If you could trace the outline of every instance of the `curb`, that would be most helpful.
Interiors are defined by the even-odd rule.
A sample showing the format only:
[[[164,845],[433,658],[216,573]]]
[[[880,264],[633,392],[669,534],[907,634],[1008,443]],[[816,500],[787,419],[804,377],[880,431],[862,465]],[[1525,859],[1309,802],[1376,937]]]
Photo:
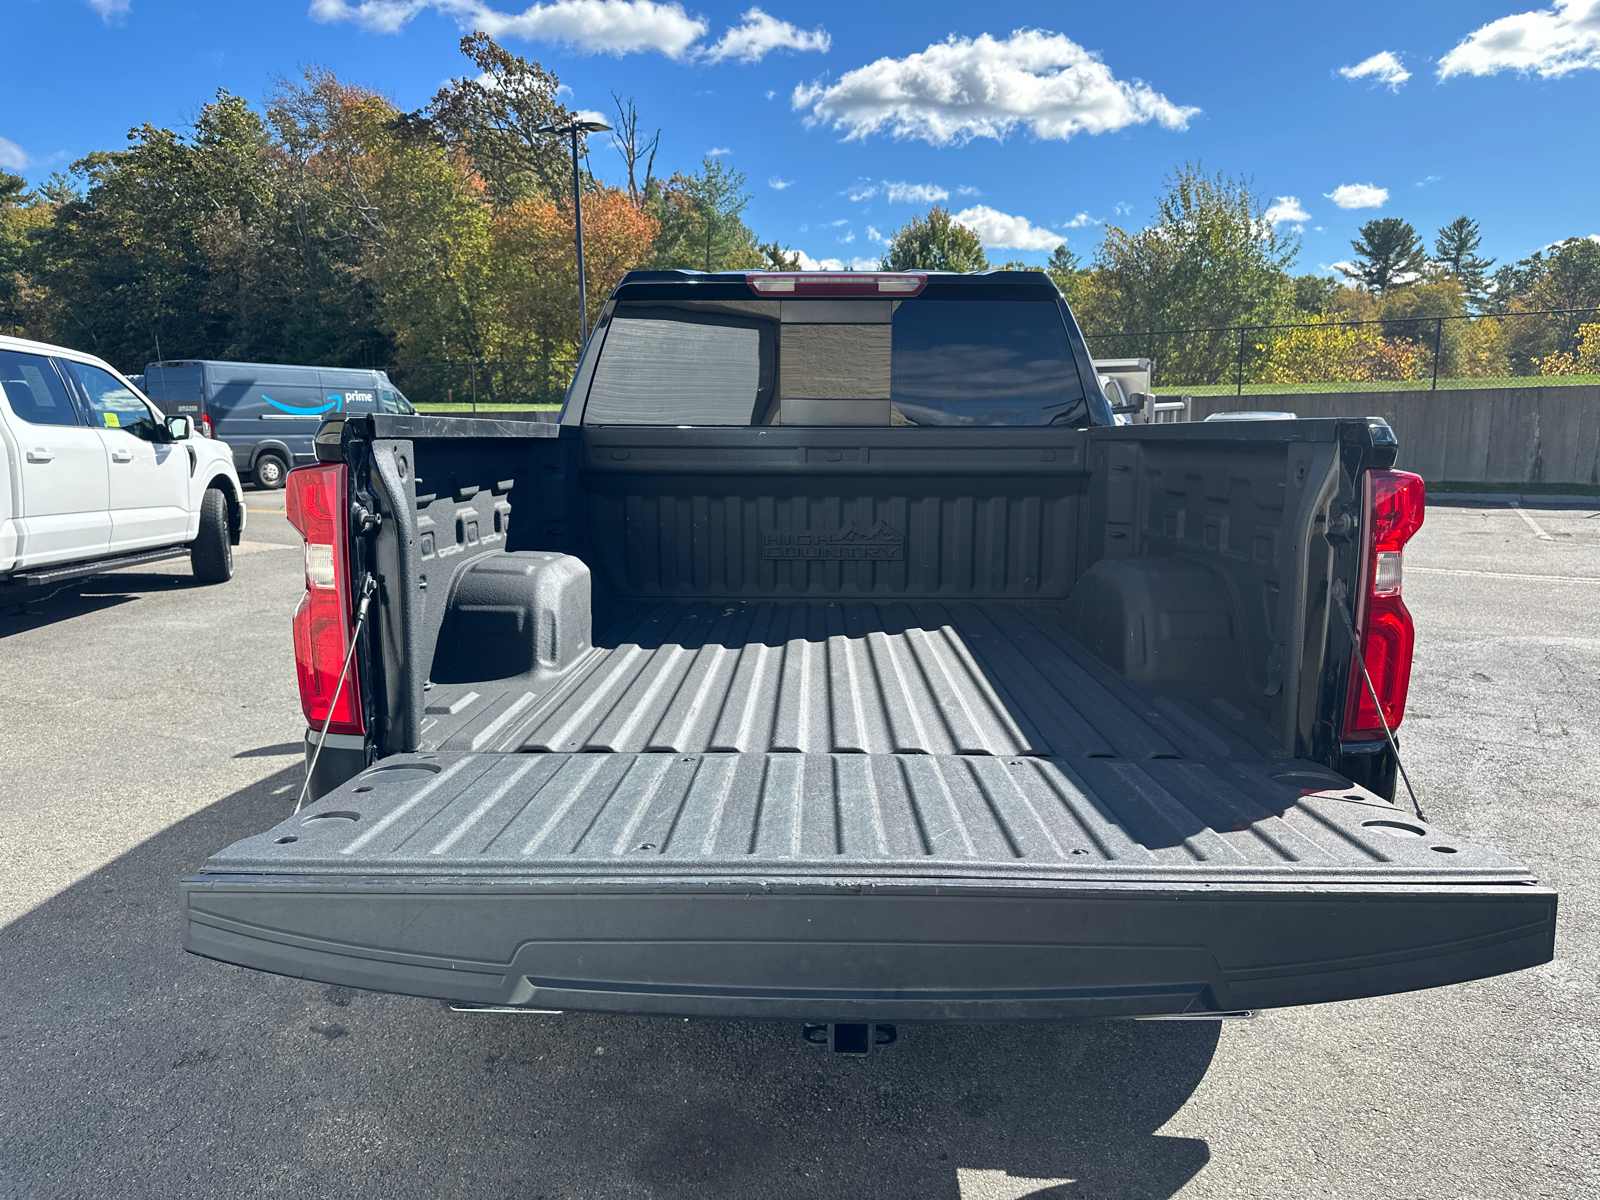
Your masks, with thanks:
[[[1502,493],[1430,492],[1426,498],[1427,505],[1463,504],[1467,505],[1498,506],[1516,505],[1526,507],[1547,507],[1600,509],[1600,497],[1592,495],[1535,494],[1525,495]]]

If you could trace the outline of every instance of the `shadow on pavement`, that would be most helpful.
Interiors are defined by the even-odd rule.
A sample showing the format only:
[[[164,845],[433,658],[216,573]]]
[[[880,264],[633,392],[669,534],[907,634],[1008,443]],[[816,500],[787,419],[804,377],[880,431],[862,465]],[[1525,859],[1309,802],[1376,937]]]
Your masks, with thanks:
[[[436,1004],[262,975],[186,955],[179,945],[175,882],[220,847],[274,824],[289,810],[301,771],[295,763],[177,823],[0,930],[0,1053],[12,1067],[0,1077],[0,1195],[401,1195],[732,1197],[1171,1197],[1209,1161],[1206,1141],[1155,1135],[1204,1078],[1219,1040],[1215,1024],[1112,1023],[1070,1026],[901,1026],[899,1043],[865,1059],[836,1059],[802,1042],[797,1025],[602,1017],[450,1014]]]
[[[241,759],[271,757],[281,757],[301,754],[304,750],[304,744],[296,742],[290,742],[266,746],[239,752],[232,758]]]
[[[56,587],[38,588],[37,594],[13,592],[0,595],[0,637],[39,628],[138,600],[142,593],[183,590],[204,586],[190,576],[186,563],[169,573],[116,573],[72,581]]]

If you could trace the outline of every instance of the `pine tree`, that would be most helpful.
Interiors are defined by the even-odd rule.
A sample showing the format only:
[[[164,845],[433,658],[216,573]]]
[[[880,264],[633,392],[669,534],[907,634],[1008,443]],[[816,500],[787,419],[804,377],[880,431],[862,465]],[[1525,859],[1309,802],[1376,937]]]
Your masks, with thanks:
[[[1411,223],[1392,217],[1372,220],[1359,227],[1360,238],[1350,242],[1356,253],[1356,261],[1351,268],[1338,268],[1347,277],[1357,280],[1371,291],[1379,293],[1396,286],[1414,282],[1421,276],[1427,265],[1427,259],[1420,239]]]
[[[1482,242],[1478,224],[1465,216],[1461,216],[1439,230],[1435,243],[1435,263],[1450,270],[1468,296],[1480,301],[1485,297],[1489,269],[1496,260],[1482,258],[1475,253]]]
[[[1079,257],[1064,244],[1060,244],[1053,252],[1044,269],[1054,282],[1063,295],[1070,303],[1076,296],[1079,273],[1082,269]]]

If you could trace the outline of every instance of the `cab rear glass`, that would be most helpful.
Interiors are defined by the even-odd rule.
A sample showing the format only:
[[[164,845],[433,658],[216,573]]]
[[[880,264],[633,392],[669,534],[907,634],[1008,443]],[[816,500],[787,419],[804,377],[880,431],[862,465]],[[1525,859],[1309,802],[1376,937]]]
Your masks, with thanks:
[[[1078,366],[1061,309],[1052,295],[1025,299],[973,298],[968,297],[744,299],[693,301],[618,301],[604,334],[583,414],[584,424],[749,426],[767,424],[937,426],[1015,426],[1082,423],[1086,407]]]

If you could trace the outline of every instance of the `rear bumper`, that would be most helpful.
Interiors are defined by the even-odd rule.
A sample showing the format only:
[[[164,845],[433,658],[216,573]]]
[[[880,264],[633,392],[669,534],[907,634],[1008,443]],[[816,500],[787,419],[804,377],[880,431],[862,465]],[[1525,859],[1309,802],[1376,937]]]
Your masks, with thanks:
[[[247,967],[327,983],[455,1001],[617,1013],[802,1020],[1001,1021],[1120,1017],[1281,1007],[1389,994],[1455,983],[1535,966],[1553,958],[1556,894],[1532,884],[1193,884],[916,884],[899,881],[737,880],[573,881],[204,874],[181,882],[184,947],[192,953]]]

